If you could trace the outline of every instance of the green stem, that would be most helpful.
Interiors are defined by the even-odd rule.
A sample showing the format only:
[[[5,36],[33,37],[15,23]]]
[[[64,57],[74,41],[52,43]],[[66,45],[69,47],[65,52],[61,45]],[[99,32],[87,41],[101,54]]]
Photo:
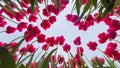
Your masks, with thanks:
[[[28,18],[24,12],[22,11],[21,10],[20,8],[16,7],[18,10],[19,11],[23,13],[28,21],[29,21]],[[21,5],[19,0],[17,0],[17,1],[22,9],[23,10],[23,9],[22,5]]]
[[[30,44],[34,44],[37,40],[35,40]]]
[[[0,33],[3,33],[7,31],[5,31],[0,31]]]
[[[43,51],[42,49],[34,60],[33,62],[35,62],[42,52]]]
[[[10,44],[15,41],[25,36],[21,36],[19,37],[18,37],[13,40],[8,44],[4,47],[9,48]]]
[[[55,56],[57,56],[57,52],[58,50],[55,51]],[[58,44],[56,48],[58,49]]]
[[[45,6],[48,14],[50,15],[49,11],[48,10],[47,2],[48,1],[44,0]]]
[[[40,14],[38,12],[38,15],[42,22],[42,20],[43,20]]]
[[[18,25],[18,23],[2,15],[1,16],[14,23]]]
[[[71,14],[72,14],[75,8],[75,2],[74,5],[72,7]]]
[[[120,43],[120,41],[113,39],[115,41],[119,43]]]
[[[85,58],[92,67],[93,65],[92,64],[86,56],[84,55]]]

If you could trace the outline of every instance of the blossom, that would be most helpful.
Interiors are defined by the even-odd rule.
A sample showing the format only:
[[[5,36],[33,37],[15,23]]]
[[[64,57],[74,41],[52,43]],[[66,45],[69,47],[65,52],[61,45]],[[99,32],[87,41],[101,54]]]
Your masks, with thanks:
[[[87,26],[88,27],[95,25],[94,24],[94,19],[92,15],[90,15],[85,19]]]
[[[27,23],[25,22],[20,22],[17,26],[18,31],[20,31],[20,33],[23,29],[27,28]]]
[[[28,4],[27,4],[23,1],[20,2],[20,3],[23,8],[27,8],[28,6]]]
[[[103,65],[105,62],[104,58],[100,57],[96,57],[96,56],[92,58],[91,61],[91,62],[96,66],[98,62]]]
[[[116,47],[117,49],[117,43],[109,42],[104,52],[108,57],[110,57],[115,56],[117,52]]]
[[[52,36],[53,37],[49,37],[46,39],[46,43],[48,43],[50,47],[51,46],[54,46],[55,42],[55,38]]]
[[[54,8],[52,13],[56,15],[57,16],[60,12],[61,11],[59,7],[55,5],[53,6],[56,8]]]
[[[34,15],[30,15],[29,18],[29,22],[36,22],[36,21],[38,18]]]
[[[34,7],[34,11],[33,12],[31,7],[28,7],[27,10],[27,14],[30,14],[29,18],[31,16],[32,16],[36,19],[37,18],[36,15],[36,13],[37,15],[40,11],[38,7]]]
[[[70,45],[66,43],[63,47],[63,51],[68,52],[70,51],[71,47]]]
[[[0,47],[6,46],[8,44],[6,43],[0,42]]]
[[[25,41],[28,42],[32,40],[35,36],[34,34],[30,34],[29,30],[28,32],[27,30],[24,34],[25,37],[26,35]]]
[[[42,50],[47,51],[49,49],[49,45],[47,44],[45,44],[42,46]]]
[[[112,20],[108,23],[109,29],[110,29],[115,31],[120,30],[120,24],[118,20]]]
[[[28,24],[27,31],[23,34],[27,37],[25,38],[26,42],[27,42],[31,41],[34,37],[38,37],[36,36],[41,32],[39,28],[37,27],[39,26],[33,26],[31,23],[29,26]]]
[[[50,61],[54,63],[56,62],[56,56],[54,55],[52,55]]]
[[[49,6],[48,4],[48,9],[49,13],[53,12],[54,7],[51,3]]]
[[[43,20],[40,25],[44,30],[48,30],[46,29],[50,28],[50,24],[48,20]]]
[[[110,29],[108,29],[107,33],[108,31],[107,36],[108,38],[113,39],[117,36],[117,33],[114,31]]]
[[[85,5],[88,1],[89,0],[82,0],[82,5]]]
[[[87,24],[86,22],[82,21],[81,21],[78,26],[79,31],[80,30],[82,30],[86,31],[88,29]]]
[[[43,34],[38,34],[37,36],[37,40],[40,44],[41,43],[45,42],[45,35]]]
[[[17,29],[11,26],[8,26],[6,29],[6,33],[9,34],[14,33],[16,30]]]
[[[73,42],[74,42],[75,45],[80,45],[81,44],[81,40],[80,36],[79,36],[75,38]]]
[[[55,21],[56,23],[56,17],[54,16],[50,16],[49,19],[49,21],[52,25]]]
[[[98,23],[100,23],[103,19],[101,16],[96,13],[95,15],[94,13],[94,20]]]
[[[48,17],[49,15],[50,17],[50,12],[46,10],[48,9],[45,9],[47,8],[43,9],[43,15]]]
[[[12,49],[16,47],[18,43],[16,42],[12,42],[10,46],[10,49]],[[19,49],[20,48],[16,49],[19,50]]]
[[[60,55],[58,55],[58,59],[57,57],[58,61],[58,63],[61,64],[63,63],[64,59],[65,58]]]
[[[15,14],[16,15],[14,11],[10,11],[12,10],[6,6],[3,6],[5,7],[1,9],[6,13],[4,14],[8,15],[11,19],[15,18]],[[3,9],[6,8],[8,10]]]
[[[84,50],[83,47],[77,47],[76,53],[79,54],[83,55]]]
[[[0,27],[4,27],[7,23],[4,18],[5,17],[1,17],[0,15]]]
[[[26,55],[27,51],[27,48],[26,47],[22,47],[19,51],[20,54],[22,54]]]
[[[66,20],[67,20],[73,23],[76,23],[79,18],[77,15],[68,14],[67,16],[66,14]]]
[[[17,21],[21,21],[24,17],[25,15],[21,12],[15,12],[16,17],[15,15],[15,17]]]
[[[90,48],[89,49],[93,51],[96,50],[97,44],[98,43],[94,42],[88,41],[90,42],[86,45]]]
[[[27,47],[27,51],[31,53],[35,52],[36,48],[31,44],[28,44]]]
[[[98,35],[99,41],[98,39],[99,43],[105,43],[106,42],[108,38],[106,33],[104,32],[103,32]]]
[[[13,55],[14,61],[17,61],[18,57],[18,55],[16,54]]]
[[[74,58],[77,63],[81,66],[81,61],[79,53],[75,54],[75,57]]]
[[[35,68],[38,64],[38,62],[32,62],[34,63],[30,63],[30,68]]]
[[[56,41],[55,39],[55,44],[63,45],[65,41],[65,40],[64,36],[57,36]]]

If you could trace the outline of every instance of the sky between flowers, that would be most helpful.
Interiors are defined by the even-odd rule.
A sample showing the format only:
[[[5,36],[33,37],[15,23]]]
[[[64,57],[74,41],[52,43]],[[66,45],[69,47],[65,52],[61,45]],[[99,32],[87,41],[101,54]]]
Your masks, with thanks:
[[[59,36],[63,35],[65,38],[65,42],[70,44],[71,46],[71,51],[74,55],[76,48],[77,47],[73,44],[73,40],[78,36],[82,37],[81,38],[81,43],[83,43],[79,46],[82,46],[84,49],[84,55],[86,55],[89,59],[93,57],[94,56],[102,56],[98,50],[94,51],[89,50],[88,46],[87,48],[87,43],[90,41],[94,41],[98,42],[98,37],[97,37],[99,33],[104,32],[108,31],[107,30],[107,26],[103,23],[102,22],[98,24],[95,23],[95,25],[91,27],[86,31],[78,30],[78,28],[74,26],[73,25],[73,24],[67,21],[65,17],[67,14],[71,13],[71,8],[72,10],[71,6],[72,6],[71,4],[67,6],[65,10],[60,13],[57,17],[57,22],[53,24],[50,28],[51,29],[49,29],[45,31],[42,29],[40,30],[49,37],[50,36]],[[17,37],[21,36],[22,34],[23,33],[19,33],[17,32],[13,34],[9,34],[9,35],[5,33],[1,34],[0,35],[0,41],[4,41],[9,42]],[[67,59],[67,55],[64,51],[63,53],[62,47],[59,47],[58,52],[59,54],[64,55]],[[101,50],[105,50],[104,49],[106,45],[107,44],[98,44],[98,47],[96,48],[100,48]],[[38,47],[42,45],[41,43],[41,45],[36,43],[33,44],[37,47]],[[12,24],[12,22],[9,22],[9,24]],[[3,31],[3,29],[0,29],[0,31]],[[36,22],[40,22],[39,20]],[[35,24],[38,25],[40,24]]]

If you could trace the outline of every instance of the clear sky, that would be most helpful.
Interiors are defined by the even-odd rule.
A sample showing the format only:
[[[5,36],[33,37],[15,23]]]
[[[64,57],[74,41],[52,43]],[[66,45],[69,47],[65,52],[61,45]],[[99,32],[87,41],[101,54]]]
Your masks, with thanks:
[[[94,41],[98,42],[98,40],[97,35],[102,32],[106,32],[107,27],[102,21],[100,24],[96,24],[88,29],[87,31],[77,30],[79,29],[75,26],[73,26],[73,24],[67,21],[66,22],[65,15],[71,13],[71,6],[68,5],[66,9],[60,13],[57,17],[57,22],[52,25],[51,28],[45,31],[42,29],[41,29],[43,33],[44,33],[48,36],[57,36],[64,35],[65,39],[66,39],[65,42],[70,44],[71,46],[71,51],[74,55],[76,48],[74,44],[73,45],[73,40],[78,36],[82,37],[81,38],[82,45],[81,43],[81,45],[84,49],[84,53],[89,59],[92,58],[92,57],[97,55],[98,56],[102,55],[99,51],[95,51],[95,52],[89,50],[89,49],[86,44],[90,41]],[[0,41],[4,41],[9,42],[15,38],[19,36],[22,36],[23,34],[24,33],[20,33],[16,32],[16,33],[8,35],[4,33],[0,34]],[[61,53],[63,55],[67,58],[67,54],[64,52],[63,52],[61,47],[59,47],[58,52],[59,53]],[[98,44],[98,48],[102,49],[103,50],[105,48],[106,44],[100,45],[102,44]],[[38,45],[41,45],[36,43],[35,43],[36,45],[34,46],[38,47]],[[3,29],[0,29],[1,32]],[[37,22],[38,24],[39,26],[39,22]],[[10,24],[12,23],[10,22],[9,22]]]

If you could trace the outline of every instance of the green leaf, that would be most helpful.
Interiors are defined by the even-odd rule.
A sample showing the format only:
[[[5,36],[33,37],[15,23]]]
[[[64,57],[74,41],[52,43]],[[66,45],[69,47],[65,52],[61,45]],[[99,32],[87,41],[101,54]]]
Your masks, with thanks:
[[[8,7],[10,8],[8,9],[12,9],[11,5],[12,1],[10,0],[3,0],[4,2],[7,6]]]
[[[75,3],[76,7],[77,14],[79,17],[80,12],[81,2],[77,0],[76,1]]]
[[[120,4],[120,0],[116,0],[115,2],[115,6]]]
[[[16,68],[16,67],[13,57],[8,51],[6,48],[2,47],[0,47],[0,68]]]
[[[100,68],[104,68],[102,64],[99,62],[98,57],[96,57],[97,64]]]
[[[105,54],[104,53],[101,49],[98,48],[98,49],[102,54],[103,52],[103,55],[105,59],[109,65],[108,68],[116,68],[115,63],[114,65],[114,61],[113,61]]]
[[[27,56],[19,62],[18,62],[17,66],[18,65],[22,63],[27,59],[33,55],[31,54]]]
[[[80,20],[89,9],[91,4],[91,0],[89,0],[85,6],[81,15],[80,16],[79,18]]]
[[[103,18],[110,12],[111,12],[115,4],[115,1],[112,0],[107,7],[103,13]]]
[[[103,6],[103,7],[107,8],[109,6],[109,2],[108,4],[107,0],[101,0],[101,2]]]
[[[43,63],[44,59],[46,55],[46,51],[42,56],[38,62],[37,66],[39,67],[37,68],[40,68],[42,63]]]
[[[46,58],[44,62],[43,60],[43,63],[42,63],[40,68],[48,68],[49,61],[53,52],[57,50],[57,48],[56,48],[50,52]]]
[[[80,66],[76,60],[74,59],[73,59],[77,65],[78,68],[80,68]],[[74,58],[74,57],[71,52],[69,52],[72,58]]]
[[[82,68],[86,68],[85,65],[84,61],[82,57],[82,56],[79,55],[80,61],[81,59]]]
[[[22,64],[21,63],[20,68],[24,68],[26,67]]]
[[[102,12],[103,14],[102,10],[103,12],[103,8],[102,5],[99,9],[99,15],[97,16],[103,16]]]
[[[95,8],[97,7],[97,1],[99,0],[91,0],[92,3]]]
[[[60,0],[56,0],[57,4],[60,9],[62,9],[61,5]]]
[[[23,43],[24,39],[25,38],[21,39],[14,49],[11,51],[11,54],[14,55],[17,50],[22,43]]]
[[[63,65],[63,68],[67,68],[66,62],[64,60],[62,67]]]
[[[26,68],[30,68],[30,64],[32,61],[34,57],[33,57],[35,53],[36,52],[34,52],[29,60],[28,65],[27,63]]]
[[[104,57],[111,68],[116,68],[115,63],[114,65],[114,61],[113,61],[109,58],[105,56]]]
[[[34,12],[34,8],[35,6],[36,0],[30,0],[31,4],[31,8],[32,12]]]

